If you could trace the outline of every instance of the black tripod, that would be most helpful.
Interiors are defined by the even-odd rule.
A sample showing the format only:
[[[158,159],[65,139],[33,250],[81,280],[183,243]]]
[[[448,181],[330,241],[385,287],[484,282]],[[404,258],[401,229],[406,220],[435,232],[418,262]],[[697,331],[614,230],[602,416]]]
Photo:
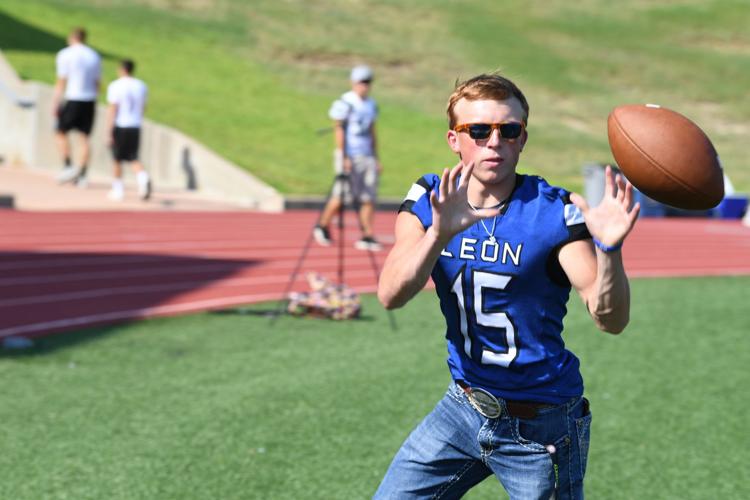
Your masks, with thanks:
[[[364,230],[359,215],[361,204],[352,191],[351,180],[348,174],[338,173],[335,177],[324,204],[323,210],[333,196],[341,198],[338,210],[338,253],[337,268],[338,286],[344,286],[345,229],[344,218],[346,206],[347,192],[352,202],[351,207],[357,215],[360,231]],[[290,277],[278,308],[271,321],[274,322],[281,313],[288,296],[307,255],[314,238],[313,231],[310,231],[306,243]],[[380,271],[372,249],[367,250],[376,281],[379,277]],[[388,310],[389,319],[392,330],[397,330],[397,325],[392,311]],[[320,218],[320,214],[315,224]]]

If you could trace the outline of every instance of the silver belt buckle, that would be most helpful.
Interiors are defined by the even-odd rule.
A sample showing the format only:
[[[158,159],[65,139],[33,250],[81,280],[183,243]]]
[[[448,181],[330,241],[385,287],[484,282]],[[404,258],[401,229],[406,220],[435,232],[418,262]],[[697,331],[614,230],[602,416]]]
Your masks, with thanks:
[[[502,408],[496,397],[490,393],[480,388],[468,387],[468,391],[465,391],[470,403],[480,414],[489,419],[498,418],[502,413]]]

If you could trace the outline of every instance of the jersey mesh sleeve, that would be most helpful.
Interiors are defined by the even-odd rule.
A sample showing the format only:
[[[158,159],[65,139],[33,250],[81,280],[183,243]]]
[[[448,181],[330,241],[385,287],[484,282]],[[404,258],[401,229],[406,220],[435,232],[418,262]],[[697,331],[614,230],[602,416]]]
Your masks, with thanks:
[[[419,219],[425,229],[432,225],[432,209],[430,199],[430,193],[439,187],[439,177],[434,174],[427,174],[418,179],[410,188],[399,209],[399,213],[405,211],[413,214]]]
[[[579,208],[570,201],[570,193],[566,191],[562,191],[560,197],[563,203],[563,217],[565,226],[567,230],[567,237],[558,243],[549,255],[547,265],[547,272],[551,280],[561,286],[570,286],[570,282],[559,261],[558,255],[559,249],[571,242],[591,238],[591,236],[585,224],[583,215]]]
[[[333,102],[329,110],[329,117],[334,120],[339,121],[343,121],[347,119],[351,109],[351,105],[342,100],[343,99],[338,99]]]
[[[591,236],[586,226],[583,215],[579,208],[570,201],[570,192],[563,192],[562,199],[564,206],[564,217],[566,226],[568,230],[569,239],[568,242],[591,238]]]

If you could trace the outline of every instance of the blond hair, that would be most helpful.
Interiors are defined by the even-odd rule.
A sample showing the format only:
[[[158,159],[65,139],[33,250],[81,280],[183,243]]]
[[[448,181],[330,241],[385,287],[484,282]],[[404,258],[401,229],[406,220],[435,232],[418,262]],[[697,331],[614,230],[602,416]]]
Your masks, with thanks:
[[[529,105],[522,91],[511,81],[496,73],[490,74],[482,74],[462,82],[457,79],[455,88],[448,101],[447,112],[449,124],[449,128],[452,129],[457,125],[454,110],[456,103],[461,99],[466,99],[470,101],[485,100],[503,101],[514,97],[520,102],[525,114],[523,121],[527,124],[529,113]]]

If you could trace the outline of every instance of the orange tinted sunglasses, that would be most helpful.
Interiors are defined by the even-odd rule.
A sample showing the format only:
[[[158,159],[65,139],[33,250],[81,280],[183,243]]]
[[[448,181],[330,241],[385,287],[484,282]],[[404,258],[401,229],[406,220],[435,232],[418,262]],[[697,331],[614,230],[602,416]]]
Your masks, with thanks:
[[[466,131],[472,139],[479,140],[485,140],[489,138],[493,130],[497,129],[501,138],[512,141],[520,137],[525,128],[525,124],[521,122],[504,122],[500,123],[476,123],[456,125],[453,130],[457,132],[462,132]]]

